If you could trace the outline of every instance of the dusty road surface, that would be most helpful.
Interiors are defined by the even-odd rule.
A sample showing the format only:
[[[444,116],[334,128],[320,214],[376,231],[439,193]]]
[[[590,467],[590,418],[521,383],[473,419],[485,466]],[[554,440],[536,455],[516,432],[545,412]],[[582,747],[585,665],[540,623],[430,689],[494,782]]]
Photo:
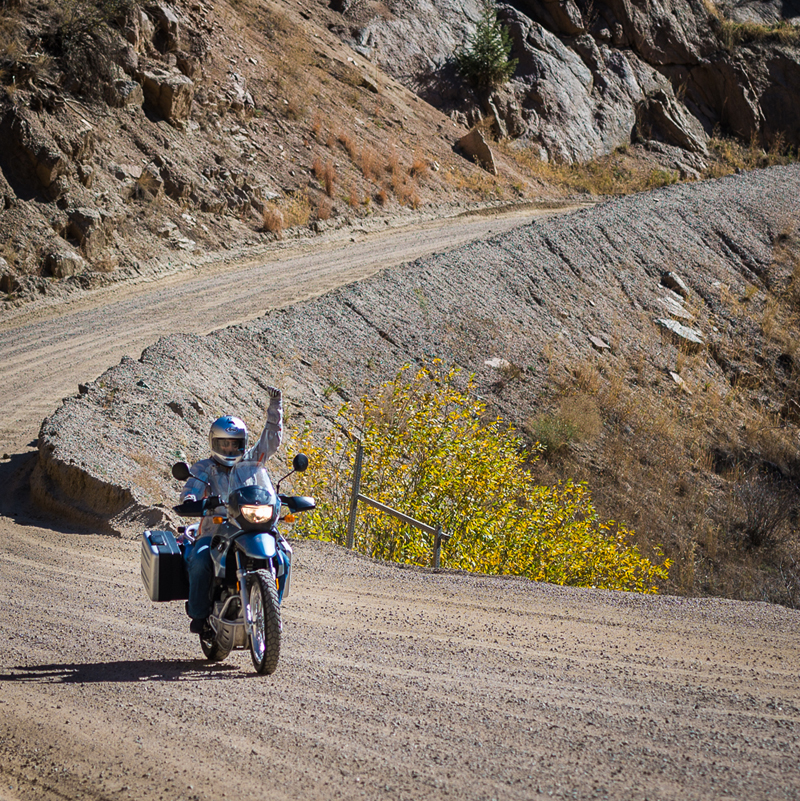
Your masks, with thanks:
[[[405,570],[377,564],[324,544],[297,543],[292,595],[284,604],[284,640],[279,670],[271,677],[257,677],[247,652],[236,652],[221,664],[204,663],[196,638],[188,633],[181,602],[151,605],[139,583],[137,542],[5,522],[1,526],[0,793],[2,799],[382,799],[529,799],[539,797],[633,799],[800,799],[799,614],[779,607],[714,600],[687,600],[555,587],[527,582]]]
[[[11,456],[0,461],[0,793],[2,801],[73,799],[164,801],[245,798],[308,801],[334,799],[604,799],[800,799],[800,613],[780,607],[718,600],[693,600],[560,588],[523,581],[404,569],[372,562],[325,544],[297,542],[291,595],[284,605],[284,641],[279,669],[273,677],[257,677],[246,652],[236,652],[220,665],[205,662],[179,602],[152,605],[140,585],[138,542],[61,529],[26,507],[24,486],[39,422],[65,394],[167,331],[205,331],[325,288],[340,277],[307,275],[320,259],[300,254],[271,272],[232,264],[226,278],[210,273],[94,294],[61,308],[24,312],[0,322],[2,446]],[[351,279],[375,269],[376,259],[333,248],[326,266],[352,267]]]

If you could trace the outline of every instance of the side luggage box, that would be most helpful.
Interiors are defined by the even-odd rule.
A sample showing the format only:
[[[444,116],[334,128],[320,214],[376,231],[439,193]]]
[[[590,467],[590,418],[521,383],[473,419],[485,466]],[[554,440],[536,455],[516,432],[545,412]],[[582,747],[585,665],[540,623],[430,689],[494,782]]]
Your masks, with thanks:
[[[151,601],[188,600],[189,585],[187,571],[182,553],[172,533],[168,531],[146,530],[142,536],[141,561],[141,576],[144,587]]]

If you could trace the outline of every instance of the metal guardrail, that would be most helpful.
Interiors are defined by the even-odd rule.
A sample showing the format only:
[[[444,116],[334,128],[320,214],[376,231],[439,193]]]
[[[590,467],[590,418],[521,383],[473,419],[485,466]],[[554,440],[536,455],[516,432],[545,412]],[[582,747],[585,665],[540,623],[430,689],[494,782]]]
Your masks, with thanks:
[[[354,546],[354,534],[358,502],[362,501],[382,512],[386,513],[405,523],[434,536],[433,561],[433,568],[440,568],[440,563],[442,542],[447,541],[451,536],[443,532],[440,525],[433,527],[400,512],[380,502],[360,493],[360,487],[363,456],[363,447],[360,440],[357,445],[347,533],[346,547],[352,550]]]

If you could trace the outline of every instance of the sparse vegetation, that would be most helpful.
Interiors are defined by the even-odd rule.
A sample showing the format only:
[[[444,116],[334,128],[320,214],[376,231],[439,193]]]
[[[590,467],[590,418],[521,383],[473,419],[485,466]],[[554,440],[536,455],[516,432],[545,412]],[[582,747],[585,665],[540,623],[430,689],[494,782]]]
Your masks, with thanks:
[[[750,21],[746,22],[737,22],[726,17],[722,9],[712,0],[704,0],[704,5],[711,18],[715,20],[719,38],[725,48],[731,51],[743,45],[759,42],[775,42],[788,45],[797,45],[800,41],[800,28],[786,19],[782,19],[770,24]]]
[[[624,354],[570,360],[556,348],[548,348],[548,372],[555,395],[546,409],[539,410],[525,430],[530,439],[546,446],[545,456],[533,468],[540,480],[551,483],[568,478],[591,481],[593,499],[601,513],[630,522],[636,528],[636,542],[645,555],[655,543],[674,561],[669,582],[670,591],[685,594],[714,594],[797,605],[797,577],[790,566],[800,564],[798,511],[800,408],[794,400],[800,386],[795,332],[800,324],[793,288],[800,249],[800,231],[795,219],[776,238],[773,265],[764,277],[767,288],[746,298],[745,284],[736,293],[719,286],[720,315],[740,333],[754,328],[765,332],[758,353],[732,339],[692,354],[652,333],[652,340],[626,345]],[[708,316],[707,307],[695,306],[701,328],[709,329],[721,320]],[[669,372],[679,372],[686,389],[675,383]],[[575,427],[594,416],[582,433]],[[581,399],[570,412],[574,397]]]
[[[276,235],[277,239],[281,239],[284,226],[284,220],[283,215],[279,208],[271,204],[265,207],[263,218],[263,226],[265,230]]]

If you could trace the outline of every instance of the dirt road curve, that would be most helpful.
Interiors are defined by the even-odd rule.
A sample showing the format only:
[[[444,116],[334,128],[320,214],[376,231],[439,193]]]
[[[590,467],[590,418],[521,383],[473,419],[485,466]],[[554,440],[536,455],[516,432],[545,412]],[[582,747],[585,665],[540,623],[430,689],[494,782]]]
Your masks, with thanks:
[[[200,291],[186,279],[79,300],[61,314],[45,311],[0,322],[4,374],[0,394],[3,448],[13,454],[0,467],[0,801],[87,799],[145,801],[240,798],[309,801],[333,799],[590,799],[800,799],[800,613],[779,607],[714,600],[690,600],[552,587],[519,581],[408,570],[377,564],[328,545],[296,542],[292,594],[284,606],[284,645],[277,674],[257,678],[244,651],[217,665],[203,662],[197,640],[189,634],[181,603],[150,604],[140,584],[138,542],[62,530],[26,511],[22,490],[28,446],[41,420],[63,394],[170,330],[207,330],[243,315],[238,287],[258,295],[256,312],[299,293],[316,293],[337,280],[333,274],[307,277],[318,259],[298,255],[281,264],[278,277],[257,268],[258,291],[232,267],[226,280],[198,274],[216,288]],[[374,270],[368,255],[332,248],[325,267],[351,266],[353,276]],[[205,305],[202,313],[182,315],[199,297]]]
[[[0,389],[0,453],[19,453],[36,437],[41,420],[56,408],[62,397],[77,392],[78,383],[94,379],[126,355],[137,359],[144,348],[169,333],[204,333],[263,315],[268,310],[316,296],[333,288],[369,276],[381,268],[453,248],[470,240],[501,232],[548,212],[528,210],[505,213],[434,220],[418,225],[376,233],[343,232],[278,248],[261,258],[205,266],[165,278],[94,291],[60,304],[3,313],[0,317],[0,352],[4,377]]]

